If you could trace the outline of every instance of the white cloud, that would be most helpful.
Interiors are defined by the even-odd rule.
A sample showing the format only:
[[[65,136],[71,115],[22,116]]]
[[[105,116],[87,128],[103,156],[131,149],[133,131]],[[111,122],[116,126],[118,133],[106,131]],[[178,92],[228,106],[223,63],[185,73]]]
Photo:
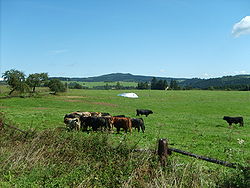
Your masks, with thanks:
[[[241,21],[236,23],[237,24],[234,24],[233,28],[232,33],[235,37],[239,37],[241,35],[246,34],[250,34],[250,16],[245,16],[247,17],[244,17]]]

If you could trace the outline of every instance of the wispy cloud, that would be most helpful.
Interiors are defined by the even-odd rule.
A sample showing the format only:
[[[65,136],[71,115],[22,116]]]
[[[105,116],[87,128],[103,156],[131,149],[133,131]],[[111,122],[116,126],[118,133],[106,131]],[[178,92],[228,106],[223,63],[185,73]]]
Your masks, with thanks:
[[[250,16],[247,16],[245,17],[240,21],[235,24],[234,24],[233,28],[232,33],[235,37],[239,37],[240,35],[249,34],[250,34]]]
[[[69,51],[68,49],[60,49],[56,50],[51,50],[50,53],[53,54],[60,54],[65,53]]]

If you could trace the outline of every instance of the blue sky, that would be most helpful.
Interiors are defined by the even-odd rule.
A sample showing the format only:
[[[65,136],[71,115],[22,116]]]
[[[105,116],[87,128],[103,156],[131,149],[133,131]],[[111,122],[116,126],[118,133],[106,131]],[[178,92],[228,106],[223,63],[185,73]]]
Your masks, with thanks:
[[[206,78],[240,74],[250,74],[250,0],[1,0],[1,52],[0,73],[13,69],[21,70],[26,74],[46,72],[51,76],[86,77],[118,72],[139,75],[194,78],[192,77]]]

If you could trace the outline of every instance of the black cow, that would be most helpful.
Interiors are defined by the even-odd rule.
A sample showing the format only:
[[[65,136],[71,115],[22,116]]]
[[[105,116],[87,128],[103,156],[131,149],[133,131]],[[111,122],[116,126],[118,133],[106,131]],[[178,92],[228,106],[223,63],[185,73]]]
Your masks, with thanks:
[[[69,114],[65,114],[64,119],[65,120],[67,118],[77,118],[78,116],[72,113],[67,113]]]
[[[244,125],[243,118],[244,117],[234,117],[224,116],[223,119],[224,121],[225,119],[230,126],[233,124],[231,123],[238,124],[239,122],[240,126],[243,126]]]
[[[81,122],[81,126],[83,130],[83,131],[87,131],[88,127],[92,127],[93,132],[94,131],[101,130],[105,129],[103,130],[111,130],[112,127],[111,122],[111,117],[98,117],[93,116],[89,117],[82,117],[80,118]]]
[[[87,131],[88,127],[92,127],[92,118],[90,115],[89,117],[81,116],[80,118],[82,131]]]
[[[110,116],[110,113],[102,112],[101,111],[101,116]]]
[[[142,115],[146,115],[146,118],[149,114],[153,114],[153,111],[145,109],[136,109],[136,116]]]
[[[144,134],[145,128],[144,122],[142,118],[131,118],[132,126],[133,128],[134,126],[136,130],[137,128],[139,133],[140,132],[140,128]]]

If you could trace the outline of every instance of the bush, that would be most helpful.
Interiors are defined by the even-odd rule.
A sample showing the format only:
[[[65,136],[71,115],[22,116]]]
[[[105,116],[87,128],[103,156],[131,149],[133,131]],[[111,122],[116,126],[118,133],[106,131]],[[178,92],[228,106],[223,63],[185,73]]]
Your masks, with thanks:
[[[56,79],[53,79],[49,81],[48,86],[50,89],[50,90],[54,92],[55,95],[57,92],[64,92],[66,91],[66,87],[60,80]]]
[[[84,89],[84,87],[80,84],[76,82],[75,82],[68,84],[68,87],[71,89]]]

